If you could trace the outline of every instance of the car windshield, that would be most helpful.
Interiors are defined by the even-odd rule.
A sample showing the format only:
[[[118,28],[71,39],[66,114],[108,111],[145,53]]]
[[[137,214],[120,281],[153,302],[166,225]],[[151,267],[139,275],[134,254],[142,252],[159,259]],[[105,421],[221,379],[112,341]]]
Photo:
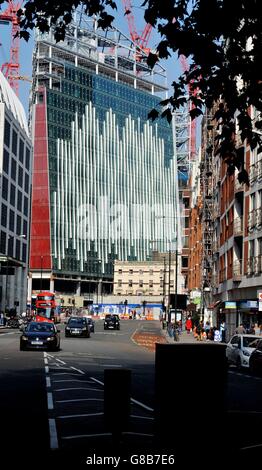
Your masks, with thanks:
[[[106,320],[114,320],[112,321],[117,320],[118,320],[118,317],[115,315],[106,315]]]
[[[257,344],[259,340],[260,339],[257,339],[253,337],[244,336],[243,339],[243,347],[245,347],[256,348]]]
[[[79,318],[80,319],[70,319],[69,321],[69,325],[75,327],[82,327],[84,325],[85,321],[83,319]]]
[[[41,323],[31,323],[28,327],[27,331],[34,332],[54,332],[54,328],[52,324],[44,324],[40,322]]]

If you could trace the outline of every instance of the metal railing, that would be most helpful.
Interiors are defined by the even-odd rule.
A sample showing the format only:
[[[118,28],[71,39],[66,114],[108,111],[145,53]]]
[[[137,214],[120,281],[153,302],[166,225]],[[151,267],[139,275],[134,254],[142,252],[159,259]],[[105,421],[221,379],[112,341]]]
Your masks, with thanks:
[[[248,257],[247,264],[247,273],[250,277],[251,276],[255,274],[255,257],[250,257],[249,259]]]
[[[227,278],[227,269],[226,267],[222,269],[220,269],[219,274],[219,281],[220,283],[225,281]]]

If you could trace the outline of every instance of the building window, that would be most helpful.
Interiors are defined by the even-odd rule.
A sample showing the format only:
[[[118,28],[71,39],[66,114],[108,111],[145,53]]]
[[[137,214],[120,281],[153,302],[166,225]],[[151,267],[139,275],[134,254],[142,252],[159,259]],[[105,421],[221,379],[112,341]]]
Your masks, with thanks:
[[[12,151],[14,155],[17,155],[17,133],[13,128],[12,137]]]
[[[23,210],[24,216],[26,216],[28,215],[28,199],[25,195],[24,198],[24,212]]]
[[[25,178],[24,187],[25,192],[28,193],[29,191],[29,178],[28,174],[25,174]]]
[[[128,281],[128,286],[131,287],[133,287],[133,281],[131,280]]]
[[[14,232],[14,227],[15,215],[13,210],[10,210],[9,213],[9,230],[12,232]]]
[[[9,173],[9,152],[4,149],[3,154],[3,169],[8,175]]]
[[[184,228],[189,228],[189,217],[185,217],[184,220]]]
[[[153,269],[149,269],[149,274],[151,275],[155,274],[154,273]]]
[[[18,183],[21,188],[23,187],[23,168],[19,166],[18,177]]]
[[[30,151],[26,146],[26,157],[25,166],[28,171],[29,171],[30,165]]]
[[[20,139],[19,152],[19,159],[22,164],[23,164],[24,160],[24,144],[23,140]]]
[[[118,274],[122,274],[122,269],[118,269]]]
[[[150,280],[149,283],[149,288],[153,288],[153,284],[154,286],[153,281],[154,280]]]
[[[15,206],[15,201],[16,191],[16,187],[12,184],[11,183],[10,194],[10,204],[13,206]]]
[[[1,234],[0,245],[1,245],[0,249],[3,254],[6,254],[6,233],[2,231],[1,230]]]
[[[133,269],[129,269],[129,274],[132,275],[133,275]]]
[[[183,202],[184,206],[185,209],[189,209],[190,205],[190,199],[188,197],[184,197],[186,198],[183,198]]]
[[[18,215],[17,217],[17,221],[16,230],[17,235],[21,235],[21,216]]]
[[[27,257],[27,247],[25,243],[22,245],[22,260],[25,264],[26,263]]]
[[[182,257],[182,268],[187,268],[188,266],[188,257]]]
[[[143,275],[143,270],[141,268],[139,271],[139,275]]]
[[[118,280],[118,287],[122,287],[122,281],[120,280]]]
[[[8,241],[8,256],[14,257],[13,256],[13,250],[14,242],[14,238],[9,238]]]
[[[15,250],[16,255],[16,259],[20,260],[20,258],[21,244],[20,240],[16,240],[16,252]]]
[[[139,280],[139,287],[143,287],[143,280]]]
[[[25,219],[23,222],[23,233],[27,238],[27,225],[28,227],[27,222]]]
[[[17,192],[17,209],[20,211],[22,211],[22,193],[19,189]]]
[[[5,120],[4,137],[4,142],[7,147],[11,146],[10,145],[10,125],[9,121]]]
[[[2,198],[6,200],[7,202],[8,198],[8,179],[6,177],[2,176]]]
[[[1,220],[1,225],[6,228],[7,226],[7,205],[6,207],[3,203],[2,205]]]
[[[12,157],[11,166],[11,176],[14,181],[16,181],[16,170],[17,164],[16,166],[16,162]]]

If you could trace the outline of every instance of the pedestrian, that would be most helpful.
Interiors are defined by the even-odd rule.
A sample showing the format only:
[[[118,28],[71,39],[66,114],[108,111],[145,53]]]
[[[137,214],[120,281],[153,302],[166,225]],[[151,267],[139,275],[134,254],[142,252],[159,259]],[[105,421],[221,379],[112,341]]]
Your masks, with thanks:
[[[190,316],[188,316],[186,320],[185,329],[186,327],[187,334],[189,334],[191,332],[192,328],[192,320]]]
[[[205,324],[205,328],[204,328],[206,335],[206,339],[209,340],[209,334],[211,326],[210,327],[210,322],[207,320]]]
[[[224,320],[223,320],[220,325],[220,331],[221,337],[221,341],[225,343],[226,341],[226,324]]]
[[[244,327],[242,322],[236,329],[236,334],[244,334],[246,333],[246,329]]]

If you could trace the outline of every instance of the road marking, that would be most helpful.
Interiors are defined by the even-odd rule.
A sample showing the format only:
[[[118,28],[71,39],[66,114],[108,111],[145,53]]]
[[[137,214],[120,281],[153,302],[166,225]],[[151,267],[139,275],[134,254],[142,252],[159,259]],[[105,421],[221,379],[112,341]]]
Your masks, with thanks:
[[[153,412],[154,410],[154,409],[146,405],[139,401],[132,398],[131,397],[131,402],[134,403],[139,406],[149,411]],[[105,386],[104,385],[104,383],[93,377],[90,377],[91,380],[93,380],[101,385]]]
[[[67,419],[83,417],[84,417],[101,416],[105,414],[103,412],[99,412],[97,413],[81,414],[71,415],[59,416],[56,418],[63,419]]]
[[[61,439],[68,440],[73,439],[77,439],[93,437],[97,437],[112,436],[112,433],[98,433],[96,434],[91,434],[75,435],[63,437],[61,437]]]
[[[262,379],[259,377],[254,376],[252,375],[248,375],[240,372],[236,372],[231,370],[229,370],[228,373],[242,377],[251,379],[260,380]]]
[[[154,409],[146,405],[139,401],[132,398],[131,397],[131,402],[134,403],[139,406],[149,411],[153,412],[154,410]]]
[[[49,374],[49,367],[47,366],[45,366],[45,373],[48,374]]]
[[[135,435],[140,436],[151,437],[155,436],[153,434],[145,433],[134,432],[130,432],[126,431],[127,432],[122,432],[123,435]]]
[[[44,361],[45,365],[48,365],[48,358],[46,357],[44,357]]]
[[[262,414],[262,411],[250,410],[228,410],[228,413],[233,414]]]
[[[50,377],[46,377],[46,388],[50,388],[51,386],[51,384]]]
[[[71,388],[66,388],[58,389],[54,389],[55,392],[57,392],[70,391],[75,390],[83,390],[96,391],[103,392],[103,390],[99,389],[84,387],[73,387]]]
[[[254,444],[256,445],[247,446],[240,449],[241,450],[246,450],[256,448],[262,447],[262,444]]]
[[[53,449],[58,449],[58,442],[56,424],[55,419],[49,419],[49,425],[50,443],[50,448]]]
[[[48,410],[53,410],[54,408],[53,402],[53,398],[52,393],[48,392],[47,394],[48,402]]]
[[[77,377],[81,377],[80,376],[79,372],[78,374],[74,374],[70,372],[61,372],[57,373],[52,373],[52,376],[57,376],[68,375]]]
[[[105,367],[121,368],[124,366],[117,364],[100,364],[100,366]]]
[[[85,375],[85,371],[84,373],[83,371],[72,366],[70,368],[80,373],[81,374]]]
[[[69,403],[73,402],[90,401],[98,401],[102,402],[104,401],[103,399],[93,398],[81,398],[77,399],[61,400],[56,400],[56,403]]]
[[[61,380],[53,380],[53,383],[57,383],[70,382],[70,383],[73,382],[86,383],[93,384],[93,382],[88,380],[71,379],[70,379],[65,379]],[[79,375],[78,376],[79,378]]]
[[[148,420],[152,420],[155,418],[150,417],[135,415],[130,415],[131,418],[142,419]]]

